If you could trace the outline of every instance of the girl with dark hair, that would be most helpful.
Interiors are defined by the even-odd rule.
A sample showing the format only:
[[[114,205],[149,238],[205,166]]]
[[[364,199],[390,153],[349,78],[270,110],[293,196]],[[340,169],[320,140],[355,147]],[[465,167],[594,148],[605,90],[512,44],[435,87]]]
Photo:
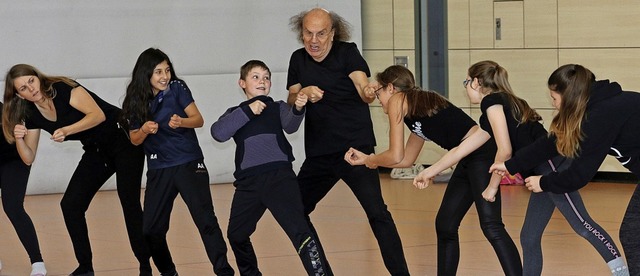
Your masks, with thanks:
[[[578,192],[574,191],[570,193],[557,194],[551,193],[531,194],[520,237],[523,251],[523,267],[524,275],[538,275],[542,274],[543,260],[541,244],[542,234],[552,215],[555,207],[562,213],[574,230],[594,247],[613,271],[620,267],[625,267],[619,251],[607,232],[590,217]],[[492,61],[484,61],[475,64],[469,68],[469,75],[470,83],[467,89],[471,99],[473,94],[482,97],[482,111],[490,117],[502,109],[504,115],[499,114],[500,120],[490,120],[491,128],[499,130],[493,132],[496,137],[500,136],[497,132],[506,126],[508,138],[499,142],[496,138],[498,149],[504,148],[507,153],[503,158],[496,158],[496,162],[500,162],[511,156],[510,152],[516,152],[521,148],[530,144],[536,139],[547,135],[546,131],[538,121],[542,119],[525,101],[515,95],[508,84],[508,75],[505,69]],[[566,168],[572,161],[558,156],[539,165],[532,171],[522,172],[526,176],[533,174],[544,175],[554,170],[558,171]],[[483,195],[490,202],[499,188],[499,183],[490,183]],[[478,85],[474,88],[476,79]]]
[[[175,198],[180,194],[188,208],[199,231],[214,272],[218,275],[233,275],[234,271],[229,264],[226,256],[227,248],[214,211],[209,184],[209,176],[194,128],[202,127],[204,121],[185,82],[177,77],[172,64],[167,55],[158,49],[150,48],[140,54],[134,67],[131,81],[128,86],[123,104],[121,123],[128,126],[131,143],[138,145],[142,144],[147,158],[147,182],[144,200],[144,208],[143,231],[154,261],[162,275],[178,275],[168,247],[166,236],[169,228],[170,217]]]
[[[501,162],[509,158],[515,152],[539,138],[548,134],[540,122],[541,118],[534,109],[530,107],[526,101],[516,96],[509,83],[507,70],[493,61],[481,61],[471,66],[468,70],[468,75],[464,83],[471,103],[480,104],[482,113],[480,120],[480,126],[485,130],[490,133],[497,146],[497,150],[494,162]],[[543,261],[541,245],[542,234],[556,206],[559,209],[576,232],[590,242],[612,269],[620,266],[620,255],[616,247],[604,229],[591,219],[578,192],[558,195],[549,193],[531,195],[520,236],[523,253],[523,275],[541,275]],[[525,176],[536,174],[546,174],[554,170],[562,170],[570,164],[570,161],[556,155],[553,159],[546,160],[531,170],[520,172]],[[491,181],[483,193],[483,197],[488,201],[493,202],[499,190],[499,181]],[[431,177],[438,169],[438,165],[427,169],[417,177]],[[606,238],[603,242],[599,235]]]
[[[495,250],[505,275],[522,275],[522,268],[520,258],[517,248],[502,223],[499,194],[494,204],[483,200],[481,194],[491,177],[487,169],[493,160],[495,153],[495,143],[484,143],[490,139],[489,134],[478,127],[474,121],[463,111],[435,92],[423,90],[415,86],[414,75],[403,66],[393,65],[376,75],[378,86],[375,93],[389,119],[390,128],[389,135],[389,149],[378,154],[365,154],[353,148],[346,153],[345,160],[353,165],[365,165],[370,168],[383,167],[409,167],[415,162],[421,150],[425,140],[430,140],[457,156],[463,156],[454,171],[449,182],[436,218],[436,231],[438,239],[438,275],[456,275],[460,254],[458,229],[463,218],[474,203],[478,212],[482,231]],[[412,132],[405,145],[403,122]],[[463,140],[475,143],[468,147],[462,147]],[[462,152],[471,148],[474,150]],[[375,83],[368,87],[373,88]]]
[[[124,130],[119,127],[117,119],[120,113],[120,109],[108,103],[75,81],[66,77],[45,75],[32,66],[24,64],[17,64],[10,69],[5,78],[5,86],[2,125],[5,138],[11,143],[15,143],[22,161],[28,165],[32,164],[36,155],[41,129],[51,133],[51,139],[56,142],[78,140],[82,143],[84,152],[61,201],[63,216],[80,266],[70,274],[88,276],[93,275],[92,255],[85,215],[91,201],[102,185],[115,173],[119,198],[122,206],[130,242],[134,253],[140,263],[140,275],[151,275],[149,254],[142,235],[142,209],[140,203],[140,191],[144,162],[144,155],[141,148],[131,145]]]
[[[526,187],[537,194],[541,192],[566,193],[576,191],[586,185],[593,177],[607,154],[614,156],[628,169],[637,176],[640,176],[640,148],[636,138],[640,136],[640,93],[624,91],[618,83],[607,80],[596,80],[595,75],[585,67],[575,64],[568,64],[560,67],[551,74],[548,80],[550,95],[558,112],[551,122],[550,135],[522,149],[506,162],[498,162],[489,169],[501,174],[518,172],[532,168],[549,157],[557,154],[574,159],[569,167],[562,171],[549,173],[543,176],[537,175],[526,178]],[[618,263],[610,272],[622,275],[640,275],[640,241],[636,236],[640,228],[640,186],[638,186],[631,198],[620,229],[620,240],[627,257],[628,273],[620,257],[613,260]]]

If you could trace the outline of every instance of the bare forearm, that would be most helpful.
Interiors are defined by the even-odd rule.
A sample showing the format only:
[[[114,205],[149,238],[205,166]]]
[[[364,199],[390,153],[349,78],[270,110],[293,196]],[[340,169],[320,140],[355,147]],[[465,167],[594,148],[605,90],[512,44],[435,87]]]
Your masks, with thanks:
[[[31,165],[35,159],[36,152],[29,147],[23,139],[16,139],[16,147],[19,155],[22,161],[27,165]]]
[[[194,116],[186,118],[182,118],[180,127],[185,128],[199,128],[203,126],[204,125],[204,121],[202,116],[200,115],[196,116]]]
[[[66,136],[72,135],[92,128],[98,125],[106,120],[106,118],[103,112],[92,114],[88,114],[80,120],[73,124],[63,127]]]

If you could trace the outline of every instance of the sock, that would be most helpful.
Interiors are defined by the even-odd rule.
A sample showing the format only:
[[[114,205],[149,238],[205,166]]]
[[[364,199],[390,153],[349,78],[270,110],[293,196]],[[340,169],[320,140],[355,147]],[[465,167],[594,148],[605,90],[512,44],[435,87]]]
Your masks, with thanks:
[[[617,257],[617,258],[608,262],[607,264],[613,276],[629,276],[629,273],[628,268],[625,263],[622,257]]]
[[[32,270],[30,275],[33,276],[46,276],[47,272],[44,262],[36,262],[32,264]]]

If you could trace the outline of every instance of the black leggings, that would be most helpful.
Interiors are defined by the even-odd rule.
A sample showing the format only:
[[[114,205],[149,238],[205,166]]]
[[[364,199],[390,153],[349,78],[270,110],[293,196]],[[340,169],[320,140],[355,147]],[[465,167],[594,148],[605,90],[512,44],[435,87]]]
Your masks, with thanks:
[[[140,200],[142,175],[144,167],[144,154],[141,147],[136,147],[131,144],[124,135],[117,137],[113,144],[108,147],[84,146],[85,151],[72,177],[61,201],[62,210],[66,226],[72,241],[76,258],[83,271],[92,270],[92,255],[85,214],[93,198],[105,182],[115,173],[117,185],[117,191],[122,208],[131,247],[141,266],[148,267],[150,254],[143,237],[142,226],[142,208]]]
[[[40,250],[35,228],[29,216],[24,209],[24,200],[31,167],[26,165],[19,159],[16,159],[0,164],[0,188],[2,192],[2,202],[3,208],[14,228],[20,240],[29,256],[31,263],[39,262],[43,261]]]
[[[493,161],[493,157],[487,154],[476,151],[460,161],[456,167],[448,184],[436,218],[436,230],[438,242],[438,275],[456,275],[460,254],[458,230],[461,222],[473,203],[475,204],[483,233],[495,250],[505,275],[522,275],[522,266],[520,256],[515,244],[505,229],[501,216],[501,201],[500,192],[497,193],[495,202],[488,202],[484,200],[481,194],[488,185],[491,176],[487,171]]]

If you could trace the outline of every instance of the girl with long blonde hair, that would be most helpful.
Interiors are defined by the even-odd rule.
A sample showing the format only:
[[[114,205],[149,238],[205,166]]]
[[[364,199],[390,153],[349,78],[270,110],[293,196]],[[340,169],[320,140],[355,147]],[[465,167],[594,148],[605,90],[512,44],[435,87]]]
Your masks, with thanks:
[[[637,107],[640,103],[640,94],[636,93],[623,92],[619,84],[606,80],[596,81],[594,74],[583,66],[575,64],[568,64],[557,69],[549,76],[548,85],[553,105],[558,111],[551,123],[549,136],[544,136],[518,152],[506,162],[497,162],[489,169],[500,174],[513,173],[529,170],[549,158],[559,155],[571,159],[571,163],[556,171],[547,173],[536,173],[525,180],[527,188],[533,192],[529,204],[521,236],[523,246],[526,268],[528,249],[537,254],[530,259],[541,258],[539,239],[553,211],[549,198],[562,213],[577,233],[589,241],[604,259],[613,275],[638,275],[640,271],[640,243],[634,235],[640,228],[640,193],[637,188],[631,201],[620,231],[621,240],[629,265],[628,269],[619,251],[611,237],[601,227],[591,220],[579,196],[577,190],[587,184],[595,174],[608,152],[615,155],[620,161],[636,175],[640,175],[640,166],[638,159],[640,152],[637,141],[640,130],[640,114]],[[538,262],[541,270],[542,260]],[[573,208],[566,208],[567,203]]]

